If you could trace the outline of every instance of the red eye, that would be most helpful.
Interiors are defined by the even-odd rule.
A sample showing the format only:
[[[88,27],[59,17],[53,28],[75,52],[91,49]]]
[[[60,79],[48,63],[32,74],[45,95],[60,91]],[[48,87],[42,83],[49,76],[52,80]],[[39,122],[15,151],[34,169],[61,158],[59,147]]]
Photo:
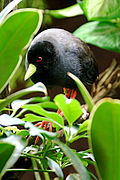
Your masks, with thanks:
[[[44,59],[42,57],[38,57],[38,58],[36,62],[40,62]]]

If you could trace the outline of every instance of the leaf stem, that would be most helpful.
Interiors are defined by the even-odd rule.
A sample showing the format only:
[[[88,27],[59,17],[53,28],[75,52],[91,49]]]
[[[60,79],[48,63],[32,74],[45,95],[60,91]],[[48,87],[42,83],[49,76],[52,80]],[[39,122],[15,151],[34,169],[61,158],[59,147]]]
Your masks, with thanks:
[[[34,170],[38,170],[37,164],[35,160],[36,159],[31,158],[32,164]],[[34,172],[35,179],[37,180],[41,180],[41,178],[39,172]]]
[[[27,172],[45,172],[49,173],[50,172],[55,172],[51,170],[47,170],[35,169],[7,169],[8,172],[15,171],[22,172],[20,171]]]

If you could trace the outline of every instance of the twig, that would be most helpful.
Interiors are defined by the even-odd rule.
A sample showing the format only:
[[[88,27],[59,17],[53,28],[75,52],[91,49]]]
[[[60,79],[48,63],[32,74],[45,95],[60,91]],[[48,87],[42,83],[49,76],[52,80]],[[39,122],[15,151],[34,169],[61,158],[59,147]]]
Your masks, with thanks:
[[[120,98],[120,92],[119,94],[120,90],[120,65],[118,65],[118,64],[115,59],[114,59],[111,64],[105,71],[100,74],[98,78],[96,83],[94,84],[92,88],[92,94],[91,92],[93,99],[93,100],[95,103],[101,99],[105,97],[118,98]]]

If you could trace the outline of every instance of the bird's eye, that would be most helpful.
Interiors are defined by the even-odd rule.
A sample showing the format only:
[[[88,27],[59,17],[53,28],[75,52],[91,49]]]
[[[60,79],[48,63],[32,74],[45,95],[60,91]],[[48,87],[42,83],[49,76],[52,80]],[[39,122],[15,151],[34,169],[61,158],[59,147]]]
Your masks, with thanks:
[[[36,61],[36,62],[40,62],[44,59],[43,58],[39,56],[37,60]]]

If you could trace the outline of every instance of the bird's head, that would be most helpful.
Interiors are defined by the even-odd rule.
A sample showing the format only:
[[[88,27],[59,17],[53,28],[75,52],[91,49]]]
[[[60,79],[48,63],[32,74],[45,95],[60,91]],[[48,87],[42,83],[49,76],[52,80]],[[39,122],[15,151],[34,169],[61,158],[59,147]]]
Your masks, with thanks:
[[[39,74],[43,74],[49,71],[49,70],[53,63],[54,63],[56,54],[55,53],[55,49],[52,43],[48,41],[40,41],[36,39],[34,39],[31,44],[31,45],[28,50],[26,58],[26,65],[27,71],[25,75],[25,80],[26,80],[32,76],[36,73]]]

